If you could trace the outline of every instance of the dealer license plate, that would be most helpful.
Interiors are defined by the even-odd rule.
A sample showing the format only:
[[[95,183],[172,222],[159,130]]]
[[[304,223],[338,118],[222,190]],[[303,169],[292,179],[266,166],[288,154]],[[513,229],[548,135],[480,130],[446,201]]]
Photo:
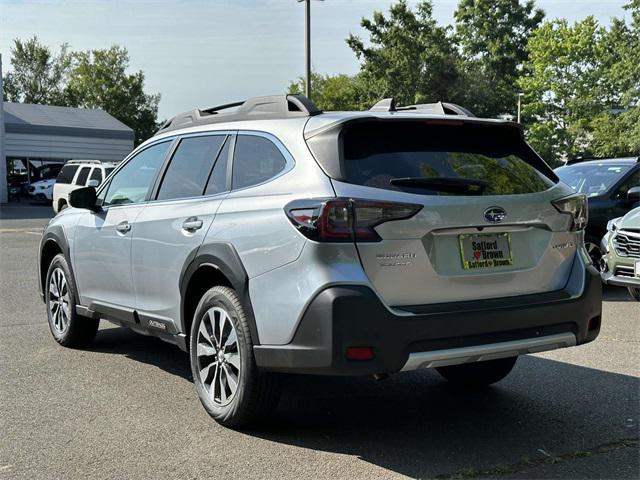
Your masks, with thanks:
[[[499,233],[497,234],[465,234],[459,235],[459,240],[462,264],[465,270],[504,267],[512,265],[513,261],[511,249],[511,241],[509,233]]]

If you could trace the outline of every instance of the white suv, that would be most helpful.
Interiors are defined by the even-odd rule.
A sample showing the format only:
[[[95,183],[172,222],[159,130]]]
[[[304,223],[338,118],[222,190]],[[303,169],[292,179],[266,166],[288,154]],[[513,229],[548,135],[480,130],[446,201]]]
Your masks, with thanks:
[[[78,188],[89,186],[98,187],[102,182],[114,169],[117,165],[117,162],[103,162],[99,160],[72,160],[67,162],[60,172],[53,188],[53,208],[56,213],[66,208],[69,203],[68,197],[70,192]]]

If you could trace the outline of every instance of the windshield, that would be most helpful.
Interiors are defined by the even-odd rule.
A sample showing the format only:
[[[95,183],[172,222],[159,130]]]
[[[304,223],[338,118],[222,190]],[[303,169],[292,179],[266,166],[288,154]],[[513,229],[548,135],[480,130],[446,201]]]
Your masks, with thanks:
[[[534,154],[520,137],[495,127],[460,125],[430,125],[423,122],[394,122],[393,124],[363,123],[350,128],[344,133],[343,144],[346,178],[348,182],[370,187],[430,195],[504,195],[525,194],[545,191],[555,183],[535,168]],[[481,188],[452,188],[464,184],[481,185]]]
[[[599,163],[577,164],[558,168],[555,172],[560,178],[565,183],[577,192],[582,193],[589,197],[597,196],[602,194],[609,190],[631,167],[631,165],[619,164],[604,162],[597,162]]]

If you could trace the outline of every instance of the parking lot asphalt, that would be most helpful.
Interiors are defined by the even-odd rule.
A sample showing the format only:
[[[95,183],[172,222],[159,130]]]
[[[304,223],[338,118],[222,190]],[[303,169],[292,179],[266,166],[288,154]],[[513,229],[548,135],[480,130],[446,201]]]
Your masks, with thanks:
[[[110,478],[352,478],[639,478],[640,388],[640,304],[632,301],[624,289],[606,289],[601,335],[596,341],[586,346],[521,357],[511,375],[491,389],[469,394],[450,388],[433,370],[400,374],[381,381],[365,378],[290,377],[276,414],[259,428],[240,432],[224,429],[211,420],[200,405],[192,385],[187,355],[171,345],[103,322],[94,344],[87,350],[69,350],[56,345],[49,332],[44,306],[37,293],[36,255],[41,230],[50,215],[50,207],[0,207],[0,478]]]

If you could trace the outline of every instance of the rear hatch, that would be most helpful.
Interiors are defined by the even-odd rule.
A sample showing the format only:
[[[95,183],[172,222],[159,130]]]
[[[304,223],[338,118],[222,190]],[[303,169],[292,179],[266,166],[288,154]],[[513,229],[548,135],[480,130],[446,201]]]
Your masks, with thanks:
[[[571,229],[573,217],[559,211],[551,202],[570,194],[570,190],[559,182],[554,173],[526,144],[518,127],[508,123],[438,119],[384,119],[371,117],[337,125],[308,136],[307,141],[311,151],[332,181],[337,196],[355,200],[354,213],[358,215],[358,200],[407,204],[416,206],[416,213],[407,218],[381,222],[373,227],[378,238],[355,239],[364,270],[381,298],[390,306],[408,306],[522,295],[559,290],[565,286],[578,245],[578,235]]]

